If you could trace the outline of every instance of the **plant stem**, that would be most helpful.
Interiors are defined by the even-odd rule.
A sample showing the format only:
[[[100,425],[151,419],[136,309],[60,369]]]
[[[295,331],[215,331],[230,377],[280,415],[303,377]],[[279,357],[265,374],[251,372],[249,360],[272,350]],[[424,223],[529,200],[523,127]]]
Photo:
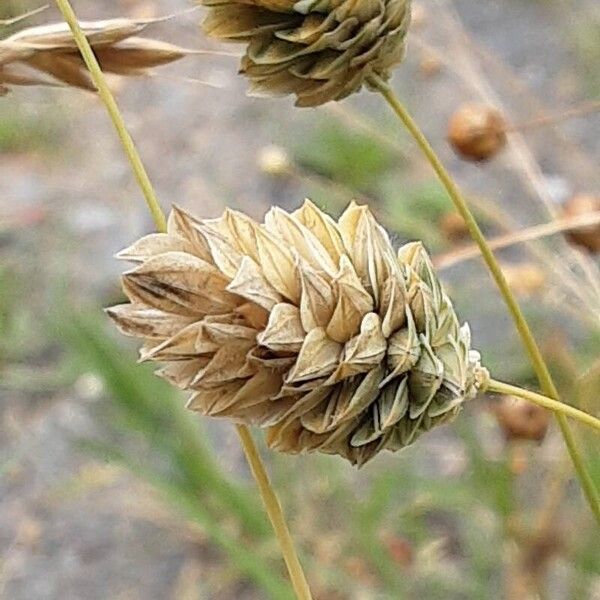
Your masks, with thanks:
[[[105,106],[120,139],[137,181],[144,195],[147,204],[158,231],[165,232],[167,225],[166,219],[142,161],[112,93],[109,88],[92,48],[86,37],[68,0],[55,0],[65,20],[68,24],[100,97]]]
[[[167,227],[166,218],[161,208],[146,170],[135,145],[129,133],[114,97],[110,90],[91,46],[80,26],[77,18],[68,0],[55,0],[58,7],[71,30],[80,52],[101,98],[114,125],[133,170],[139,185],[142,190],[158,231],[165,232]],[[282,553],[287,566],[291,580],[299,600],[311,600],[312,597],[285,521],[280,504],[270,483],[257,448],[248,428],[238,424],[237,430],[247,459],[263,499],[267,513],[279,540]]]
[[[291,537],[284,518],[281,506],[271,484],[255,444],[247,427],[238,425],[237,429],[241,440],[251,469],[258,486],[270,519],[279,541],[292,583],[297,596],[300,600],[311,600],[311,593],[293,544]]]
[[[477,222],[457,185],[414,120],[389,85],[378,76],[372,75],[369,82],[378,90],[413,137],[423,152],[445,188],[459,213],[463,217],[473,239],[479,247],[483,258],[510,312],[544,393],[553,399],[558,400],[559,394],[539,348],[522,311],[504,275]],[[557,421],[589,505],[600,525],[600,498],[594,482],[585,465],[573,434],[563,413],[555,412]]]
[[[554,412],[559,413],[576,420],[593,428],[600,431],[600,419],[593,416],[572,406],[526,389],[491,379],[488,384],[485,391],[495,393],[515,396],[523,399]]]

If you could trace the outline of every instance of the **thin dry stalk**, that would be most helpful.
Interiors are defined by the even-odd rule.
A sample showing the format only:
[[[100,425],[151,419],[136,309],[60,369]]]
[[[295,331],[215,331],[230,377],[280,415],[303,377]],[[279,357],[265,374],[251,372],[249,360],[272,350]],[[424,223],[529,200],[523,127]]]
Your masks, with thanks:
[[[494,79],[501,78],[512,91],[514,96],[518,98],[530,107],[541,119],[551,115],[551,111],[545,104],[534,92],[525,81],[518,76],[501,58],[471,37],[467,42],[474,55],[478,56],[488,69],[492,69]],[[559,127],[550,127],[547,131],[564,150],[564,158],[568,159],[570,170],[574,169],[578,175],[593,184],[600,184],[600,179],[596,162],[575,142],[571,138],[565,130]]]
[[[587,310],[583,312],[575,311],[577,317],[597,325],[596,318],[597,311],[595,301],[589,297],[584,288],[569,268],[561,262],[556,260],[555,256],[545,248],[529,242],[529,249],[547,266],[548,270],[556,276],[567,290],[577,297]],[[337,105],[327,105],[326,107],[333,113],[355,130],[366,132],[375,139],[381,139],[389,147],[398,153],[400,157],[405,157],[405,151],[399,148],[396,140],[381,130],[369,120],[345,107]],[[514,232],[518,227],[518,223],[506,212],[496,204],[480,197],[469,196],[469,201],[482,215],[496,223],[500,228],[508,233]],[[451,61],[444,59],[448,67],[468,85],[478,92],[479,88],[473,86],[468,74],[466,74]],[[437,50],[429,46],[417,36],[413,34],[411,40],[438,54]],[[356,114],[358,121],[353,121]]]
[[[130,161],[139,184],[146,197],[149,208],[158,230],[165,232],[167,227],[166,219],[155,194],[152,185],[136,147],[127,129],[117,104],[107,84],[98,60],[94,53],[93,47],[81,26],[68,0],[56,0],[57,5],[68,25],[83,61],[99,91],[100,96],[115,127]],[[292,541],[282,510],[268,477],[257,448],[250,433],[244,425],[238,425],[237,430],[248,461],[262,496],[266,511],[278,538],[282,552],[294,589],[299,600],[311,600],[312,596]]]
[[[408,158],[407,152],[398,140],[386,134],[362,114],[354,110],[345,104],[337,103],[324,104],[324,109],[346,125],[358,131],[365,133],[375,140],[391,149],[399,156],[405,159]]]
[[[591,101],[582,104],[582,105],[569,108],[557,113],[550,114],[546,114],[540,117],[527,121],[510,125],[506,129],[507,133],[516,131],[523,132],[558,124],[568,120],[578,118],[596,113],[600,111],[600,101]]]
[[[8,27],[16,24],[31,17],[39,14],[44,11],[48,9],[49,5],[45,5],[35,9],[34,9],[25,13],[9,19],[4,19],[0,20],[0,26],[4,26]]]
[[[600,211],[589,214],[538,225],[498,237],[488,242],[492,250],[498,250],[529,241],[534,241],[560,233],[583,228],[600,223]],[[465,248],[437,257],[433,262],[438,269],[445,269],[479,256],[480,252],[477,246],[473,244]]]

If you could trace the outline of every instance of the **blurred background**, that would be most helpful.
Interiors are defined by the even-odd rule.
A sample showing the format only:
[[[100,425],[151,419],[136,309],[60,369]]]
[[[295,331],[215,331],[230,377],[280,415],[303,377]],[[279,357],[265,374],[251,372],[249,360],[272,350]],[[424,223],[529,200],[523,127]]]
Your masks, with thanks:
[[[70,89],[20,88],[0,98],[0,596],[9,599],[292,599],[285,572],[232,425],[187,415],[184,398],[136,363],[137,348],[117,336],[100,309],[121,301],[116,252],[154,228],[103,107],[93,94]],[[436,430],[402,453],[380,456],[361,471],[329,456],[289,457],[264,452],[317,600],[546,598],[553,600],[600,600],[600,546],[598,530],[576,484],[557,428],[546,413],[510,400],[483,398],[470,404],[454,424]],[[147,30],[152,37],[208,52],[156,70],[147,78],[110,80],[165,210],[174,202],[201,217],[217,216],[227,205],[259,218],[274,204],[291,210],[307,196],[336,216],[352,198],[368,202],[398,242],[422,238],[434,256],[461,316],[472,325],[474,342],[494,376],[536,388],[536,382],[505,309],[477,256],[470,253],[469,238],[427,165],[380,98],[366,91],[344,102],[314,110],[294,109],[292,101],[247,98],[245,81],[236,75],[238,46],[221,46],[198,33],[202,9],[190,13],[186,0],[78,0],[72,4],[81,19],[174,17]],[[455,155],[446,140],[449,118],[467,101],[497,107],[510,124],[529,123],[598,100],[600,93],[600,9],[595,0],[418,0],[406,63],[396,71],[393,83],[459,181],[491,239],[557,219],[583,196],[600,200],[600,119],[597,112],[512,133],[507,147],[485,165],[466,162]],[[582,240],[560,234],[500,251],[507,274],[522,302],[566,400],[596,414],[600,407],[600,301],[597,257]],[[594,479],[600,483],[600,444],[587,431],[574,425]],[[42,1],[1,1],[0,20],[39,7]],[[0,38],[29,25],[60,20],[52,7],[24,23],[0,28]]]

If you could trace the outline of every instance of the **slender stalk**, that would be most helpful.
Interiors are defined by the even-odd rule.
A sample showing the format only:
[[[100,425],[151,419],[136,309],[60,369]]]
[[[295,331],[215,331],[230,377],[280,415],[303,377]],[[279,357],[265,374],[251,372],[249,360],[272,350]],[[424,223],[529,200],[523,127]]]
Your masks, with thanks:
[[[46,4],[40,7],[27,12],[10,19],[4,19],[0,20],[0,26],[11,26],[16,24],[23,20],[27,19],[40,13],[48,9],[49,5]]]
[[[496,250],[503,249],[523,242],[539,240],[566,231],[573,231],[578,229],[600,224],[600,210],[587,214],[533,226],[504,235],[488,241],[489,249]],[[473,245],[438,257],[434,262],[438,269],[450,267],[480,255],[480,251],[477,245]]]
[[[545,115],[536,119],[520,123],[512,124],[506,127],[505,132],[520,132],[532,130],[546,126],[558,124],[567,120],[580,117],[599,112],[600,110],[600,101],[591,101],[578,106],[567,109],[560,113]]]
[[[69,0],[56,0],[56,4],[69,26],[94,83],[114,125],[133,170],[139,185],[142,190],[158,231],[162,232],[166,231],[166,218],[161,208],[146,170],[135,145],[128,131],[115,99],[110,90],[91,46],[80,26]],[[311,594],[296,552],[279,502],[270,482],[254,441],[247,427],[239,424],[237,429],[246,457],[259,489],[269,517],[280,543],[281,550],[289,572],[290,577],[299,600],[311,600]]]
[[[523,388],[491,379],[485,391],[490,392],[515,396],[523,399],[554,412],[559,413],[576,420],[593,428],[600,432],[600,419],[593,416],[572,406],[537,393]]]
[[[479,247],[483,258],[510,312],[544,393],[553,399],[558,400],[559,394],[539,348],[522,311],[510,288],[498,262],[488,244],[477,222],[457,185],[414,120],[389,85],[378,76],[372,75],[370,81],[374,88],[378,90],[413,137],[421,149],[442,183],[459,213],[463,217],[473,239]],[[562,412],[555,412],[557,421],[589,505],[600,525],[600,498],[594,483],[583,461],[581,453],[565,416]]]
[[[285,521],[280,503],[274,491],[255,444],[247,427],[238,425],[237,429],[253,474],[258,486],[272,524],[278,538],[293,586],[298,598],[302,600],[311,600],[312,596],[300,563],[294,548],[293,542]]]
[[[147,204],[158,231],[162,232],[166,231],[166,220],[144,165],[124,121],[114,97],[107,84],[99,64],[70,4],[69,0],[55,0],[71,30],[80,52],[94,83],[118,134],[137,181],[144,195]]]

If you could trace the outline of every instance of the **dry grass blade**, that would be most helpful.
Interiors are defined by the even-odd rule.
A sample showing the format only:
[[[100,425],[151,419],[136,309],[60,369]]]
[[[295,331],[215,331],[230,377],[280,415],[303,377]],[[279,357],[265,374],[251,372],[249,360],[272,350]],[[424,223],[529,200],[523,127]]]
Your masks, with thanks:
[[[7,92],[10,86],[37,85],[64,85],[94,91],[95,87],[86,68],[70,30],[64,22],[24,29],[0,41],[0,95]],[[134,20],[121,18],[82,23],[83,30],[94,50],[103,71],[126,76],[138,76],[155,67],[175,61],[194,52],[165,42],[136,36],[155,20]]]

